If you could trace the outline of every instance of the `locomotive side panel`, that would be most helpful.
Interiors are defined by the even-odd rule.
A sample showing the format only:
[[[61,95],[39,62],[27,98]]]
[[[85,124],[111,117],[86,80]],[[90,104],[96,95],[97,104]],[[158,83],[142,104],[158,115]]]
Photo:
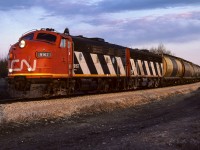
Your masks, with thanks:
[[[116,49],[112,52],[109,51],[109,48],[112,48],[113,44],[107,44],[104,42],[100,43],[100,44],[94,41],[88,40],[83,38],[83,39],[79,38],[75,38],[73,39],[74,43],[74,69],[73,76],[76,77],[84,76],[87,77],[111,77],[122,76],[126,76],[126,66],[125,51],[126,50],[119,47],[121,49]]]
[[[161,56],[160,56],[147,52],[146,53],[134,50],[132,50],[130,56],[131,75],[132,77],[136,76],[147,77],[162,77],[163,69],[163,65]]]

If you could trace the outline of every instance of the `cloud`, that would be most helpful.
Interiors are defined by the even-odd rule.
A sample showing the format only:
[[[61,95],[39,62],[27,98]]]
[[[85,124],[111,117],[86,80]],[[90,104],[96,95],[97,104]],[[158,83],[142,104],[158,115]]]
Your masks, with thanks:
[[[28,6],[28,8],[34,5],[34,1],[30,0],[25,0],[27,1],[21,0],[16,0],[18,1],[14,0],[5,0],[5,1],[3,0],[1,1],[0,2],[0,10],[5,10],[3,11],[7,10],[16,9],[27,8]]]
[[[168,1],[158,0],[141,0],[143,1],[135,0],[117,0],[113,2],[113,0],[104,0],[106,1],[101,1],[99,4],[99,8],[104,11],[109,12],[115,12],[131,10],[143,10],[148,9],[165,8],[170,8],[179,6],[186,6],[191,5],[200,4],[200,2],[195,0],[189,0],[191,1],[185,0]]]
[[[144,0],[140,1],[136,0],[114,0],[116,1],[110,0],[75,0],[77,1],[71,0],[42,0],[44,1],[38,0],[25,0],[27,1],[21,0],[8,0],[4,1],[0,1],[0,10],[4,10],[19,9],[23,8],[24,9],[32,7],[42,7],[48,11],[56,14],[68,16],[71,15],[91,15],[104,13],[119,12],[124,11],[143,10],[147,9],[166,8],[170,8],[175,7],[186,6],[200,4],[200,2],[196,0],[183,0],[169,1],[157,0],[151,1],[153,0]]]
[[[110,40],[113,42],[115,41],[121,44],[129,45],[133,43],[140,43],[149,42],[147,43],[156,42],[182,42],[191,41],[199,38],[200,30],[200,11],[194,11],[196,12],[191,12],[172,14],[167,14],[159,16],[149,15],[151,16],[145,16],[138,18],[132,18],[131,15],[128,17],[124,14],[125,18],[116,18],[111,15],[105,14],[107,15],[101,15],[96,18],[84,21],[96,28],[88,29],[93,31],[93,35],[101,36]],[[98,29],[102,29],[100,33]]]
[[[194,41],[200,40],[199,33],[200,35],[200,2],[193,0],[179,0],[173,1],[153,0],[145,0],[141,1],[135,0],[118,0],[114,1],[108,0],[45,0],[38,0],[20,0],[16,1],[12,0],[8,0],[4,1],[0,1],[0,18],[1,22],[0,26],[1,30],[0,45],[0,51],[6,51],[9,47],[9,45],[17,41],[21,34],[32,29],[39,29],[43,27],[50,27],[54,28],[58,31],[63,32],[64,28],[68,27],[72,35],[81,35],[91,37],[100,37],[109,42],[121,45],[134,47],[138,46],[158,44],[161,42],[169,44],[175,47],[174,45],[179,45],[182,43],[187,43],[190,45]],[[192,46],[195,50],[199,46],[195,43],[196,48]]]
[[[52,27],[58,29],[62,28],[63,31],[63,24],[68,24],[62,16],[58,16],[50,15],[49,14],[45,9],[38,7],[32,7],[28,9],[24,9],[16,10],[15,9],[7,11],[1,11],[0,9],[0,18],[1,22],[0,26],[1,30],[0,45],[1,45],[0,50],[0,55],[5,55],[8,51],[11,44],[13,44],[18,41],[18,38],[24,33],[30,30],[34,29],[38,29],[46,27]]]
[[[194,40],[199,37],[200,31],[200,27],[199,29],[200,22],[198,19],[199,15],[198,15],[200,12],[193,12],[186,14],[182,14],[166,15],[158,17],[148,17],[130,21],[123,27],[126,29],[130,28],[128,35],[135,35],[134,41],[139,42],[153,42],[157,41],[174,42],[182,42]]]

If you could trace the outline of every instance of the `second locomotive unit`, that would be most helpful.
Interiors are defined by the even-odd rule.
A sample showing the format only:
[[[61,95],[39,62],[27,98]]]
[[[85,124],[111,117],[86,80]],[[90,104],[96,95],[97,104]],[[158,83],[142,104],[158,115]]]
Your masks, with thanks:
[[[96,91],[104,93],[111,91],[118,91],[122,90],[135,89],[139,87],[157,87],[161,86],[188,83],[200,81],[200,68],[199,66],[180,58],[168,55],[157,55],[145,50],[132,49],[125,47],[109,43],[100,38],[88,38],[81,36],[74,36],[70,35],[68,29],[65,29],[64,33],[60,33],[56,32],[52,29],[46,28],[47,29],[35,30],[27,33],[23,35],[16,44],[12,45],[9,51],[9,61],[8,65],[9,71],[8,77],[9,89],[12,97],[18,97],[22,98],[31,97],[45,97],[63,95],[67,96],[79,92],[85,92]]]

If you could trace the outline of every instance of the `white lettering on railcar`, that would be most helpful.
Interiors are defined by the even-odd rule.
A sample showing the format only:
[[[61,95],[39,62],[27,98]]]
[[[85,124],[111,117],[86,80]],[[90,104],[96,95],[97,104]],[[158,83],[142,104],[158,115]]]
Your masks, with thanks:
[[[26,65],[28,70],[28,67],[31,71],[35,71],[36,70],[36,66],[37,62],[35,59],[33,62],[33,66],[30,65],[27,61],[28,60],[22,59],[21,61],[19,59],[13,60],[11,62],[11,69],[14,71],[22,71],[24,69],[24,65]],[[20,67],[19,68],[15,68],[14,65],[16,63],[20,63]]]
[[[79,69],[80,65],[78,64],[74,64],[74,69]]]
[[[74,64],[74,71],[78,71],[76,70],[80,68],[80,64]]]

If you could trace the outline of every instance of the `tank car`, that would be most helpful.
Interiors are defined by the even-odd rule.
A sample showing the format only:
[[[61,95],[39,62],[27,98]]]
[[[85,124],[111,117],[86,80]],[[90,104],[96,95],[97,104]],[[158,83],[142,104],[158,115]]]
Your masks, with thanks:
[[[199,82],[200,80],[200,66],[195,64],[191,62],[192,65],[194,70],[193,81],[194,82]]]
[[[181,60],[176,57],[168,55],[163,55],[163,63],[164,67],[162,68],[164,68],[163,75],[163,84],[166,85],[179,84],[180,82],[180,80],[183,76],[183,66]]]
[[[199,76],[198,69],[200,68],[199,66],[192,63],[188,61],[181,58],[169,55],[164,54],[163,57],[163,62],[164,68],[163,66],[164,71],[163,74],[162,85],[172,85],[183,84],[195,82],[199,81]]]

